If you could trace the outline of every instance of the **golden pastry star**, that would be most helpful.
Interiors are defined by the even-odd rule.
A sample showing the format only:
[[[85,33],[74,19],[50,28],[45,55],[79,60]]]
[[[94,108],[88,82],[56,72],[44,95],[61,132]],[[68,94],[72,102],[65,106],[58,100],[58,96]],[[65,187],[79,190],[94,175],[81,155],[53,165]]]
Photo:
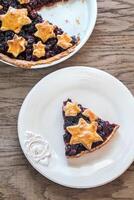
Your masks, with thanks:
[[[0,29],[3,31],[11,30],[15,32],[15,33],[19,33],[21,29],[24,25],[30,24],[31,22],[30,18],[28,16],[27,17],[28,13],[27,9],[16,9],[12,7],[9,7],[9,8],[6,14],[0,16],[0,20],[2,21],[2,25]]]
[[[0,5],[0,10],[4,8],[2,7],[4,6]]]
[[[19,0],[20,4],[26,4],[30,2],[30,0]]]
[[[77,103],[67,102],[67,103],[64,108],[65,114],[65,116],[76,116],[79,112],[80,114],[81,110]]]
[[[97,120],[98,118],[90,109],[86,109],[82,114],[87,117],[88,117],[91,122]]]
[[[43,57],[45,54],[45,46],[40,40],[37,44],[33,44],[33,55],[34,55],[39,58]]]
[[[18,37],[16,34],[12,40],[8,40],[7,43],[9,47],[8,50],[9,54],[10,53],[15,57],[17,57],[21,52],[25,51],[25,47],[27,44],[26,40],[22,37]]]
[[[50,24],[48,23],[50,22],[44,21],[46,22],[36,24],[37,31],[36,32],[34,35],[37,37],[38,37],[44,42],[45,42],[50,38],[51,38],[55,37],[55,33],[54,32],[55,26],[54,26]]]
[[[64,49],[66,49],[72,46],[72,42],[71,44],[72,39],[68,34],[64,33],[61,35],[57,35],[57,39],[58,39],[57,45],[63,48]]]
[[[70,142],[70,144],[76,144],[80,143],[84,145],[86,149],[90,150],[92,145],[94,142],[103,141],[103,140],[96,131],[97,131],[97,127],[98,123],[97,122],[93,122],[90,124],[89,124],[82,118],[80,118],[78,125],[71,126],[67,127],[67,131],[72,135]]]

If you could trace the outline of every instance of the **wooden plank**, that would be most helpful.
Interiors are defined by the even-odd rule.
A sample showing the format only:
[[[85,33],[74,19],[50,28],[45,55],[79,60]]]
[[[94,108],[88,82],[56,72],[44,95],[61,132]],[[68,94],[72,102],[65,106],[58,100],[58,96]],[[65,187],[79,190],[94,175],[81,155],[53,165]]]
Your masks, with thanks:
[[[19,110],[24,98],[30,90],[41,78],[55,70],[68,66],[81,65],[96,67],[104,70],[115,76],[123,82],[131,91],[134,95],[134,17],[134,0],[98,0],[98,20],[94,31],[91,37],[83,48],[74,56],[72,58],[61,64],[50,68],[38,70],[27,70],[11,67],[1,63],[0,66],[0,142],[0,200],[54,200],[90,200],[88,199],[110,200],[114,199],[119,200],[130,200],[134,199],[134,164],[120,177],[107,185],[98,188],[83,190],[68,189],[51,182],[42,176],[35,170],[33,169],[24,156],[19,145],[17,134],[17,119]]]

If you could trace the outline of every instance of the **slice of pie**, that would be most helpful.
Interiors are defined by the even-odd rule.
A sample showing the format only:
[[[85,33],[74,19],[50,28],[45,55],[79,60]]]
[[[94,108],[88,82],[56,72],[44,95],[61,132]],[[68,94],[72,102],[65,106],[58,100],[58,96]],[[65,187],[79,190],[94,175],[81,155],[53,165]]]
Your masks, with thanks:
[[[65,153],[68,158],[73,157],[78,157],[86,153],[94,151],[98,149],[108,142],[116,132],[119,127],[117,124],[111,124],[110,122],[106,121],[105,121],[100,118],[93,112],[89,109],[85,108],[81,105],[74,102],[73,103],[71,99],[69,99],[63,103],[63,108],[64,128],[65,132],[64,136],[65,148]]]
[[[49,6],[61,0],[14,0],[6,1],[2,0],[0,3],[0,59],[2,60],[21,67],[29,68],[34,65],[52,63],[52,62],[61,58],[71,53],[79,42],[79,38],[75,36],[71,36],[63,31],[62,29],[48,21],[47,19],[45,20],[39,15],[37,11],[43,6]]]

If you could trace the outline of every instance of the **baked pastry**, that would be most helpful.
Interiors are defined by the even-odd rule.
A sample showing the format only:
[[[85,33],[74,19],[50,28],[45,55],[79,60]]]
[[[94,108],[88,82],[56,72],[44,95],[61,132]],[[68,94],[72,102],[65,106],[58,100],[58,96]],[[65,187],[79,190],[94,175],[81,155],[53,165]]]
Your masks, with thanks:
[[[8,1],[0,0],[0,59],[2,60],[21,67],[29,68],[32,66],[39,64],[43,64],[50,63],[63,57],[71,53],[79,42],[79,38],[75,36],[71,36],[65,32],[60,28],[46,20],[45,20],[38,14],[37,9],[39,9],[43,6],[49,6],[54,3],[59,1],[57,0],[12,0]]]
[[[71,99],[69,99],[63,103],[63,108],[64,128],[65,132],[64,136],[65,148],[65,154],[68,158],[73,157],[78,157],[86,153],[94,151],[98,149],[108,142],[116,132],[119,127],[117,124],[111,124],[110,122],[106,121],[105,121],[100,118],[88,108],[85,108],[81,105],[74,102],[73,103]]]

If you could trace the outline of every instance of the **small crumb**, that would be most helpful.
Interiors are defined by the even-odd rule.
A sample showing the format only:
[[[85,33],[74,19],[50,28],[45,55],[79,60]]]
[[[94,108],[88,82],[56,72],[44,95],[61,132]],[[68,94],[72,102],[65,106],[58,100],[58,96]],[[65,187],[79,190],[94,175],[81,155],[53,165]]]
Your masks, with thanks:
[[[78,19],[76,19],[76,23],[79,25],[80,24],[80,20]]]
[[[64,21],[67,23],[69,23],[69,20],[67,19]]]

